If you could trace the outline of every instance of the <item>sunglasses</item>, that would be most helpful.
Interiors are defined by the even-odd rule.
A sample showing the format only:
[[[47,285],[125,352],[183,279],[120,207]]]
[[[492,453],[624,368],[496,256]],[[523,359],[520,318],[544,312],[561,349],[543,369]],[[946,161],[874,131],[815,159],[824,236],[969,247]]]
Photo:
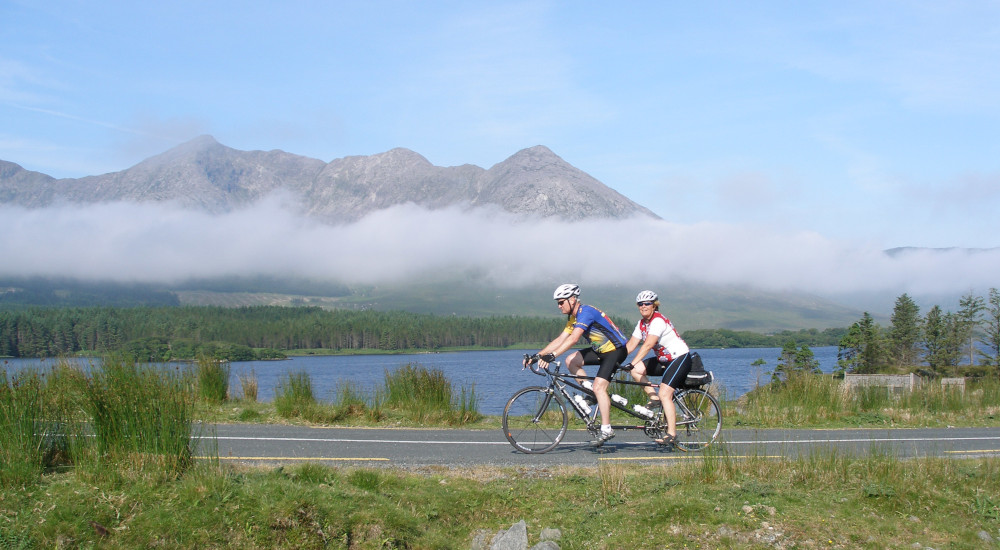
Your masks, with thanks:
[[[557,305],[560,306],[561,306],[569,300],[567,299],[560,299],[558,300],[557,301]]]
[[[637,302],[637,306],[641,307],[644,306],[651,306],[655,305],[655,302],[649,301],[645,301],[643,302]]]

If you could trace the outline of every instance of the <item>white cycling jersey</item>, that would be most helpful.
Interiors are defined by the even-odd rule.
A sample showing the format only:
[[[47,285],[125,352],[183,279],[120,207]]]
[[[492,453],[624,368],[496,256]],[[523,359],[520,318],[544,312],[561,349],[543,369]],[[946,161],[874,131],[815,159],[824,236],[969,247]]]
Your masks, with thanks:
[[[679,356],[689,352],[689,347],[683,340],[670,320],[656,310],[649,321],[641,319],[635,329],[632,336],[644,342],[650,333],[658,338],[658,343],[652,348],[661,362],[668,362]]]

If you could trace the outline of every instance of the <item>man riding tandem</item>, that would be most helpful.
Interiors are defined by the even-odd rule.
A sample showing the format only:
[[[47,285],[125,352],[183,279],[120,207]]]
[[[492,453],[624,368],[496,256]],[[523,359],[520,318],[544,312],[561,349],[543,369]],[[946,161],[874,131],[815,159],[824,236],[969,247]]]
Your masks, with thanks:
[[[588,377],[583,365],[600,365],[594,379],[593,388],[601,418],[601,430],[595,444],[600,445],[615,436],[610,421],[610,398],[607,390],[616,367],[628,356],[625,337],[606,314],[594,307],[580,302],[580,287],[575,284],[563,284],[554,291],[553,297],[562,313],[567,314],[567,322],[563,331],[537,354],[543,368],[564,352],[568,351],[582,336],[590,341],[590,347],[575,351],[567,357],[566,364],[571,373],[576,376]]]

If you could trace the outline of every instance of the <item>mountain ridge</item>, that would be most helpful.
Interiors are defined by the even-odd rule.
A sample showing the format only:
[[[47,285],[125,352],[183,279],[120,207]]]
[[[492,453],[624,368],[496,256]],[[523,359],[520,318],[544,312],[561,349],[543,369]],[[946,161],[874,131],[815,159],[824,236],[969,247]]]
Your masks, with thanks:
[[[174,201],[183,207],[217,214],[241,208],[281,190],[294,192],[301,200],[305,213],[332,224],[349,223],[375,211],[410,202],[434,210],[456,205],[471,208],[494,206],[512,213],[526,215],[620,218],[643,216],[658,218],[655,214],[568,163],[545,146],[538,145],[521,150],[487,170],[471,164],[449,167],[435,166],[417,152],[398,147],[375,155],[342,157],[328,162],[283,151],[241,151],[221,144],[211,136],[203,135],[146,159],[129,168],[107,174],[57,179],[7,161],[0,161],[0,202],[36,209],[60,202],[87,204],[120,201]]]

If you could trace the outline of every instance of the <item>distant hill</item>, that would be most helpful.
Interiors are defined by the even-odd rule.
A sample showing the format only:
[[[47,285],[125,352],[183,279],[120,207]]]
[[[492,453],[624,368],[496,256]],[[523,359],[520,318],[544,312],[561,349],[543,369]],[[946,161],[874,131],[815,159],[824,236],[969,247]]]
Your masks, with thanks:
[[[49,206],[58,201],[79,204],[122,201],[147,202],[171,201],[188,208],[218,213],[239,209],[277,191],[289,191],[301,200],[303,212],[333,225],[354,221],[373,211],[408,203],[436,209],[452,206],[497,207],[508,212],[530,216],[551,216],[571,214],[575,217],[626,218],[636,215],[656,217],[653,213],[576,168],[542,145],[520,151],[488,170],[472,165],[437,167],[413,151],[399,148],[371,156],[351,156],[327,162],[280,151],[241,151],[224,146],[209,136],[201,136],[122,171],[73,179],[59,179],[26,170],[15,163],[0,161],[0,202],[34,208]]]
[[[349,286],[347,292],[309,292],[308,283],[299,284],[298,294],[262,291],[265,285],[258,284],[248,285],[248,290],[224,292],[189,289],[176,291],[180,300],[185,305],[310,305],[327,308],[386,310],[398,310],[441,315],[478,316],[506,315],[551,317],[555,327],[564,321],[551,298],[553,289],[548,287],[502,288],[482,284],[473,280],[440,280],[418,282],[394,286]],[[726,288],[691,285],[677,285],[660,290],[663,311],[682,330],[705,328],[724,328],[766,333],[807,328],[820,329],[846,327],[858,320],[864,312],[810,295],[767,292],[744,288]],[[598,286],[584,288],[582,299],[616,317],[634,321],[638,319],[634,301],[636,289],[630,287]],[[619,327],[630,332],[633,326]]]
[[[341,285],[322,281],[282,280],[261,277],[193,281],[175,286],[85,282],[68,279],[0,279],[0,310],[29,306],[70,307],[109,306],[124,307],[147,306],[204,305],[231,307],[263,305],[296,306],[314,306],[331,309],[406,311],[439,315],[479,316],[535,316],[552,318],[554,330],[564,321],[551,299],[552,288],[539,286],[513,289],[497,288],[472,280],[426,281],[394,286]],[[820,329],[846,327],[861,318],[861,312],[813,296],[770,293],[747,289],[677,286],[660,290],[663,311],[682,331],[704,328],[724,328],[768,333],[807,328]],[[616,318],[635,322],[638,318],[634,305],[635,289],[609,286],[585,288],[582,297],[585,302],[597,306]],[[633,325],[619,327],[630,332]]]

